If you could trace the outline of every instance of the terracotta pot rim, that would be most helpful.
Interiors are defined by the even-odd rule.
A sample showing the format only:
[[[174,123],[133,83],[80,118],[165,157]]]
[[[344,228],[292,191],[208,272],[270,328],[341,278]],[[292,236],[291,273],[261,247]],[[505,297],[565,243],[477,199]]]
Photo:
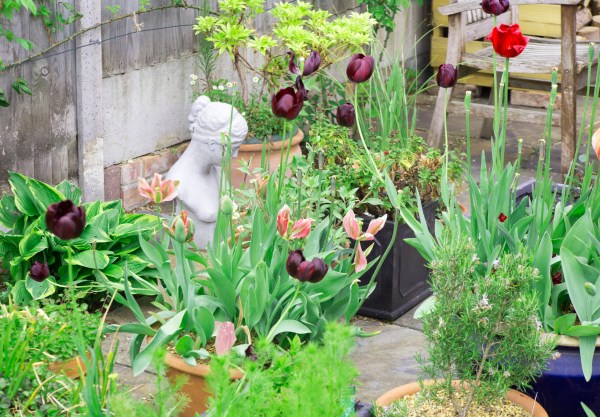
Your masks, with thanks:
[[[518,391],[512,389],[507,392],[506,398],[513,403],[520,406],[529,413],[532,413],[532,417],[548,417],[548,414],[540,404],[530,397]],[[378,406],[389,406],[392,402],[409,395],[415,394],[421,390],[421,385],[417,382],[402,385],[386,392],[378,398],[375,403]],[[453,381],[453,385],[458,385],[464,383],[460,381]],[[434,381],[423,381],[427,385]]]
[[[546,333],[542,333],[542,338],[546,339],[547,338],[553,338],[558,336],[558,340],[557,345],[563,347],[579,347],[579,338],[571,336],[559,335],[552,333]],[[600,336],[597,336],[595,347],[600,347]]]
[[[184,361],[181,357],[168,351],[167,350],[165,357],[165,362],[167,366],[178,371],[196,376],[204,377],[210,373],[210,365],[202,364],[196,364],[196,366],[191,366]],[[240,379],[243,377],[243,373],[238,369],[231,369],[229,372],[231,379]]]
[[[238,152],[253,152],[262,151],[263,147],[263,144],[248,144],[242,143],[240,147]],[[266,146],[272,150],[282,149],[284,142],[286,146],[290,139],[283,140],[271,142],[267,142]],[[291,148],[297,145],[304,139],[304,134],[302,130],[298,129],[296,133],[291,139]]]

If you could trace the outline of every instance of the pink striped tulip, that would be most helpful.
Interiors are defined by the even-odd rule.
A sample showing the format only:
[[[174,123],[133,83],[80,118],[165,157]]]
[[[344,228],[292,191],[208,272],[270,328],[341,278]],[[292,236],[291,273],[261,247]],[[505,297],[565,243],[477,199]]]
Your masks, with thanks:
[[[145,179],[140,177],[138,180],[138,188],[140,195],[152,202],[158,204],[173,200],[177,195],[177,186],[179,185],[179,181],[167,180],[162,180],[162,176],[156,172],[150,185]]]
[[[599,129],[593,134],[592,139],[592,146],[597,157],[600,159],[600,129]]]
[[[218,327],[217,335],[215,339],[215,350],[218,356],[228,353],[236,342],[236,338],[234,324],[231,322],[221,322]]]
[[[290,219],[290,208],[286,203],[279,211],[277,217],[277,229],[279,233],[283,237],[285,237],[287,233]]]
[[[310,219],[301,219],[295,222],[292,226],[290,235],[290,239],[298,239],[306,237],[310,233],[312,224],[315,220],[308,218]]]

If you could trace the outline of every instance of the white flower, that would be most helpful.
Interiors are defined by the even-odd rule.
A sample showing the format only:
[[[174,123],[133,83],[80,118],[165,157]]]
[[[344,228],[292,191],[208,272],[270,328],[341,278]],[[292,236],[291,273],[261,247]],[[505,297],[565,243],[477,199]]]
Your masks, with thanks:
[[[196,81],[195,80],[191,80],[190,82],[190,86],[191,84],[192,86],[196,84]]]
[[[240,214],[239,212],[236,212],[232,213],[232,219],[235,220],[239,219],[240,218]]]
[[[478,254],[474,254],[472,257],[471,261],[473,262],[477,262],[479,259],[477,255]]]
[[[217,86],[213,85],[212,88],[213,90],[217,90]]]
[[[509,371],[505,371],[503,374],[505,378],[509,378],[511,375]]]
[[[480,306],[489,306],[489,301],[486,294],[483,294],[481,301],[479,303]]]
[[[246,115],[246,112],[242,112],[241,115],[244,116]]]
[[[257,183],[257,179],[256,178],[252,178],[250,181],[251,184],[253,184]]]
[[[226,84],[227,88],[231,88],[233,87],[233,83],[231,82],[229,82]]]
[[[557,351],[555,351],[552,356],[552,360],[556,360],[560,358],[561,357],[561,353]]]
[[[222,85],[219,85],[218,88],[221,92],[222,91],[226,88]]]
[[[499,268],[500,264],[500,260],[499,259],[495,259],[492,264],[495,269]]]
[[[541,331],[542,325],[541,321],[536,318],[535,320],[536,328],[539,332],[540,329]]]
[[[196,81],[198,78],[198,76],[194,74],[190,74],[189,76],[191,80],[192,80]]]
[[[254,83],[258,83],[259,81],[259,77],[255,76],[256,77],[252,77],[254,78],[252,79]]]

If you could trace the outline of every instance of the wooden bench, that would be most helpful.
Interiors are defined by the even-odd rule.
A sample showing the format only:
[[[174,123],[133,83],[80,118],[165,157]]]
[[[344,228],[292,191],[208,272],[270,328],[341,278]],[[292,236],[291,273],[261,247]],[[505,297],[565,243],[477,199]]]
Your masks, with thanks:
[[[511,6],[509,11],[497,17],[497,24],[507,24],[518,23],[518,5],[529,4],[552,4],[561,6],[561,21],[562,35],[561,39],[550,39],[530,37],[529,43],[521,55],[510,60],[509,73],[530,74],[550,74],[554,68],[558,68],[560,76],[559,90],[562,96],[560,117],[552,119],[555,125],[560,123],[562,144],[561,165],[562,174],[566,173],[574,156],[576,141],[576,91],[585,87],[587,82],[588,54],[589,42],[576,42],[576,16],[578,5],[582,0],[511,0]],[[460,1],[438,8],[440,14],[448,16],[448,44],[446,62],[455,65],[459,65],[459,77],[477,71],[493,69],[493,50],[491,46],[475,53],[466,53],[465,46],[467,42],[487,36],[493,28],[493,18],[483,13],[480,4],[481,0]],[[443,138],[443,118],[445,94],[444,89],[439,91],[429,132],[429,143],[440,148]],[[510,88],[525,88],[549,91],[551,86],[546,82],[533,79],[509,79]],[[485,117],[484,125],[490,127],[489,121],[494,115],[493,105],[472,103],[471,115]],[[500,73],[504,68],[504,58],[499,56],[497,60],[497,69]],[[457,104],[448,103],[448,111],[459,108]],[[593,64],[595,68],[598,48],[597,46]],[[545,118],[545,112],[539,114],[538,118]],[[451,97],[452,89],[448,89],[447,96]]]

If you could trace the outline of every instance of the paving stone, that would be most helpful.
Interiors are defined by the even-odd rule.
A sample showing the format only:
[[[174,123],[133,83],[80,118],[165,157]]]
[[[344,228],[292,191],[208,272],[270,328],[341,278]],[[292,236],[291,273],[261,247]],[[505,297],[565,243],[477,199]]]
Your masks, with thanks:
[[[357,385],[356,398],[365,401],[373,401],[388,390],[402,384],[417,381],[419,373],[419,366],[415,355],[424,353],[425,338],[422,332],[393,324],[387,324],[375,321],[365,321],[359,320],[355,324],[367,332],[380,331],[378,335],[367,338],[358,338],[357,343],[357,349],[352,356],[360,373]]]

